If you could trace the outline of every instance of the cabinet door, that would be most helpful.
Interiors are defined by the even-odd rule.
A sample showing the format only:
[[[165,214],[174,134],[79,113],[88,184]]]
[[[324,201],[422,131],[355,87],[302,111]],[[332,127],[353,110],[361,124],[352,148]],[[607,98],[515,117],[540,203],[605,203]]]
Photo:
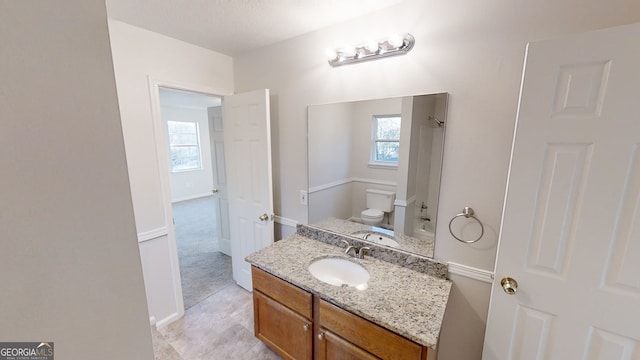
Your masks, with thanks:
[[[316,345],[319,349],[318,356],[319,354],[319,360],[378,360],[379,358],[374,356],[327,330],[323,328],[320,328]]]
[[[255,335],[262,341],[286,359],[304,360],[305,359],[312,360],[312,355],[313,327],[310,321],[286,307],[264,295],[255,289],[253,293],[254,305],[254,317]]]

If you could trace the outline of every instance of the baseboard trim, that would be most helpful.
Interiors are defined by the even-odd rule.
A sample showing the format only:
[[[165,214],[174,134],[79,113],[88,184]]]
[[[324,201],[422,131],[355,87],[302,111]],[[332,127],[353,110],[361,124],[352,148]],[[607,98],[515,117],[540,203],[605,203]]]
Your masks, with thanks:
[[[275,222],[286,226],[293,227],[293,228],[297,227],[298,222],[295,220],[279,216],[275,215],[274,220]]]
[[[168,234],[168,229],[166,226],[162,227],[143,232],[137,234],[138,240],[139,244],[140,243],[158,238],[163,236],[167,236]]]
[[[453,274],[469,278],[487,283],[492,283],[494,278],[494,273],[489,271],[468,266],[451,262],[448,262],[449,267],[448,269],[450,274]]]
[[[175,312],[163,319],[155,322],[156,329],[160,329],[169,324],[177,320],[181,317],[179,313]]]

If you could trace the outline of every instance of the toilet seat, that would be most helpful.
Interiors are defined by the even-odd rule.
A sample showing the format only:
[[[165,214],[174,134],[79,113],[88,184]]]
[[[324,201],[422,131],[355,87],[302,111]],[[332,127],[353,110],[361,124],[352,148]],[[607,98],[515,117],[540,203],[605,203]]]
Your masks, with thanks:
[[[382,210],[376,209],[366,209],[361,212],[361,219],[365,224],[373,226],[380,224],[384,218],[384,213]]]
[[[361,217],[365,218],[376,219],[384,216],[384,212],[382,210],[376,209],[367,209],[363,211],[362,210]]]

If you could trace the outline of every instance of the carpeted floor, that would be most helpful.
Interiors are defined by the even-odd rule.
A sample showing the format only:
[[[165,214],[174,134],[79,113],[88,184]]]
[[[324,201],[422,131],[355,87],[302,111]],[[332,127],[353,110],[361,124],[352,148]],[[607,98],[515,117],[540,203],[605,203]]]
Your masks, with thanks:
[[[183,293],[185,309],[189,308],[228,285],[233,283],[230,257],[218,251],[218,241],[216,235],[216,218],[213,195],[202,198],[174,203],[173,210]]]

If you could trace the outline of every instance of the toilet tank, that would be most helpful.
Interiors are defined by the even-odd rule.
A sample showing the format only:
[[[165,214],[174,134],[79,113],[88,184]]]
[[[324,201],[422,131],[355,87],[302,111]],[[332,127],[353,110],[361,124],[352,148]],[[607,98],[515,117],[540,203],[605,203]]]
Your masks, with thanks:
[[[366,204],[367,208],[372,209],[378,209],[384,212],[392,212],[394,208],[395,196],[395,192],[375,189],[366,189]]]

